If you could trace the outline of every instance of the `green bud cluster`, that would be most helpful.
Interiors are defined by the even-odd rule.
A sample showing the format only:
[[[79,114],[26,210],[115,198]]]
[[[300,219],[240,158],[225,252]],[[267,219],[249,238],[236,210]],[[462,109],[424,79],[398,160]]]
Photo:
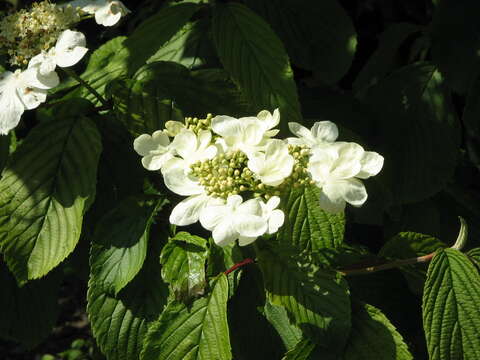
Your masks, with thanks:
[[[40,2],[33,3],[30,10],[23,9],[5,17],[0,22],[0,49],[8,53],[11,65],[25,66],[33,56],[48,50],[54,46],[61,32],[71,27],[72,24],[80,21],[79,11],[70,6],[62,7],[57,6],[48,0]]]
[[[308,172],[308,163],[310,155],[310,149],[305,145],[296,145],[288,144],[288,150],[291,156],[292,155],[294,159],[294,163],[291,175],[280,185],[281,188],[292,187],[298,187],[307,185],[315,183]]]
[[[185,127],[190,130],[191,130],[196,133],[197,133],[202,130],[211,130],[211,121],[213,117],[213,115],[209,113],[206,117],[205,119],[200,119],[196,117],[192,118],[193,117],[186,117],[185,120]]]
[[[210,160],[200,161],[191,165],[192,175],[198,178],[201,185],[205,188],[208,195],[225,199],[230,195],[236,195],[245,192],[251,193],[256,197],[262,196],[267,199],[273,195],[277,195],[278,191],[271,187],[264,184],[259,180],[255,178],[253,172],[247,167],[248,159],[246,155],[240,151],[236,151],[225,154],[221,154]]]

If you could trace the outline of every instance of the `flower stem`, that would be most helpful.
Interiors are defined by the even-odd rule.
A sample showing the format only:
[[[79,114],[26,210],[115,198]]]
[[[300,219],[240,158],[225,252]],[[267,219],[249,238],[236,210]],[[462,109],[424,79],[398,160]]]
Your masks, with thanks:
[[[363,268],[351,269],[346,269],[338,270],[342,275],[347,276],[367,274],[380,271],[387,270],[407,265],[411,265],[419,263],[425,263],[430,261],[434,256],[436,252],[431,253],[423,256],[413,258],[396,260],[388,263],[378,265],[374,265]]]
[[[224,274],[227,275],[237,269],[244,266],[255,262],[254,260],[250,258],[247,258],[234,265],[230,268],[225,271]]]
[[[68,68],[62,68],[63,71],[67,74],[73,78],[88,90],[91,94],[95,96],[105,109],[106,108],[110,108],[110,106],[108,102],[91,86],[84,80],[72,70]]]

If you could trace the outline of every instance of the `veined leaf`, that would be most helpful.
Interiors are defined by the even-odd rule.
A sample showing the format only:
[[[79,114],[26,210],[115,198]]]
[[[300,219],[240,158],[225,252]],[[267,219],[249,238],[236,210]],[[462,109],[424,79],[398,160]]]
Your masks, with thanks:
[[[161,252],[160,261],[162,265],[162,276],[165,282],[169,283],[177,300],[187,300],[193,296],[203,295],[205,284],[205,264],[208,254],[207,241],[200,237],[191,235],[185,232],[180,232],[175,235],[164,247]]]
[[[300,341],[302,337],[302,332],[298,327],[291,323],[286,310],[283,306],[274,305],[267,301],[264,308],[264,314],[267,319],[273,326],[276,330],[280,336],[287,350],[290,350],[298,346],[296,346]]]
[[[285,202],[282,207],[286,215],[284,224],[279,231],[277,237],[279,243],[287,248],[293,246],[300,252],[306,249],[316,251],[326,248],[333,248],[339,246],[343,241],[345,222],[345,218],[343,213],[335,214],[329,214],[322,210],[319,205],[319,189],[314,186],[292,188],[285,198]]]
[[[220,69],[200,70],[191,72],[183,66],[172,62],[155,62],[141,68],[135,75],[134,79],[117,81],[111,84],[110,91],[114,101],[116,111],[131,133],[136,136],[146,132],[150,133],[164,127],[165,122],[172,119],[177,119],[183,121],[183,116],[204,117],[209,113],[218,114],[230,114],[245,115],[250,114],[251,107],[241,96],[226,74]]]
[[[61,279],[58,272],[52,272],[45,278],[31,281],[20,288],[15,279],[8,270],[5,264],[0,261],[0,282],[2,289],[0,296],[0,338],[18,341],[30,349],[42,341],[48,336],[56,322],[58,311],[57,297]]]
[[[228,283],[225,275],[222,274],[214,283],[212,291],[206,297],[195,300],[191,306],[186,305],[175,301],[169,304],[158,320],[149,329],[141,356],[141,360],[159,360],[163,359],[176,360],[206,359],[227,360],[232,358],[231,354],[227,316]]]
[[[245,96],[253,105],[257,111],[267,109],[271,111],[279,106],[283,121],[279,126],[286,131],[288,121],[300,121],[301,117],[300,108],[295,84],[287,55],[281,42],[266,22],[253,12],[241,4],[233,3],[217,4],[215,8],[213,26],[213,36],[219,57],[225,68],[239,86]]]
[[[259,264],[262,270],[267,297],[271,303],[275,305],[284,306],[290,316],[298,327],[315,342],[322,347],[328,348],[331,352],[339,354],[345,345],[350,329],[350,303],[348,286],[345,280],[338,274],[332,271],[320,269],[308,259],[282,258],[271,251],[263,250],[259,254]]]
[[[354,57],[356,45],[356,34],[352,21],[337,0],[325,0],[313,2],[308,0],[245,0],[246,4],[268,21],[284,43],[292,62],[300,67],[314,71],[319,80],[328,84],[337,83],[348,70]]]
[[[91,121],[84,117],[66,118],[68,119],[44,122],[35,127],[13,155],[9,166],[4,170],[0,185],[0,245],[8,266],[19,282],[42,277],[67,257],[73,250],[78,241],[82,227],[83,215],[95,197],[96,173],[101,147],[98,131]]]
[[[293,348],[286,353],[282,360],[309,360],[312,352],[315,348],[315,344],[309,339],[303,339],[297,343]]]
[[[480,330],[480,316],[478,312],[480,305],[480,276],[476,268],[465,255],[455,249],[446,249],[434,257],[429,267],[424,290],[423,303],[423,320],[430,360],[475,360],[480,358],[480,344],[478,337]]]
[[[363,303],[355,303],[352,315],[352,328],[345,352],[344,356],[344,360],[412,360],[413,358],[408,349],[402,337],[384,314],[378,309],[371,305]]]
[[[386,78],[370,88],[365,99],[378,114],[379,121],[377,128],[381,144],[376,151],[385,156],[385,164],[380,175],[392,192],[396,203],[413,203],[427,198],[443,189],[453,174],[456,165],[459,148],[459,125],[449,97],[445,91],[443,77],[430,63],[416,63],[396,71]]]
[[[100,283],[106,293],[116,295],[135,277],[142,267],[146,256],[150,226],[153,221],[153,217],[165,201],[164,199],[156,200],[150,200],[131,197],[122,202],[119,206],[105,215],[97,226],[92,243],[91,254],[91,271],[95,276],[96,287]]]
[[[109,360],[125,360],[138,359],[140,354],[149,325],[159,316],[167,302],[168,292],[167,285],[162,281],[160,264],[158,262],[160,239],[150,241],[146,259],[139,273],[116,295],[109,291],[109,286],[105,288],[103,278],[105,274],[96,266],[91,273],[87,298],[88,302],[87,311],[91,324],[93,334],[101,350]],[[97,262],[93,255],[91,261],[92,265]]]

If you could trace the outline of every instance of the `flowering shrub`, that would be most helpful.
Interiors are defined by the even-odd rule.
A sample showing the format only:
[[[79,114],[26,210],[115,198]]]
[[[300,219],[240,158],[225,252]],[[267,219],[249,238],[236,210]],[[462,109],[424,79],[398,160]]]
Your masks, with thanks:
[[[477,38],[470,36],[476,25],[477,4],[456,5],[455,0],[422,1],[380,32],[378,39],[370,40],[363,15],[386,7],[384,2],[295,1],[291,0],[189,1],[46,0],[8,6],[0,21],[0,284],[0,358],[10,359],[13,353],[32,354],[55,353],[57,357],[104,358],[109,360],[204,359],[225,360],[232,359],[455,360],[480,358],[478,337],[480,296],[478,226],[478,83]],[[86,312],[88,327],[67,350],[50,347],[62,327],[78,323],[72,319]],[[86,296],[86,308],[57,312],[69,299]]]

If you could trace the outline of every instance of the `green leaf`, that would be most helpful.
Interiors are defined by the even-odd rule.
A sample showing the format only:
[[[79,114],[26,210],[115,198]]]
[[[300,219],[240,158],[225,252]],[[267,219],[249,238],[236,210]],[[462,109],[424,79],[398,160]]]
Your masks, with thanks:
[[[169,61],[178,63],[187,67],[188,69],[193,70],[213,64],[219,65],[219,62],[215,55],[215,50],[209,32],[211,26],[210,19],[205,18],[188,23],[179,31],[152,56],[146,61],[149,63],[160,61]]]
[[[57,301],[59,287],[61,279],[58,272],[53,272],[43,279],[34,280],[19,288],[15,279],[9,271],[4,263],[0,261],[0,285],[2,289],[0,295],[0,338],[17,341],[29,348],[33,347],[44,340],[51,332],[56,321],[59,309]]]
[[[142,66],[146,63],[149,58],[176,33],[185,25],[193,14],[200,6],[196,4],[187,3],[164,7],[156,14],[141,24],[128,38],[124,37],[118,37],[111,40],[103,45],[93,53],[90,59],[86,70],[81,77],[100,94],[104,95],[106,85],[112,80],[123,76],[132,75]],[[98,100],[86,89],[81,87],[68,96],[82,96],[97,104]]]
[[[10,147],[12,134],[7,134],[9,135],[0,135],[0,172],[3,170],[7,162],[10,152]]]
[[[479,269],[480,269],[480,248],[476,247],[478,248],[470,249],[472,250],[468,251],[467,255],[474,265]]]
[[[282,207],[286,215],[284,224],[278,232],[277,237],[280,244],[286,248],[293,247],[300,252],[306,249],[316,251],[326,248],[334,248],[341,245],[343,241],[345,222],[344,213],[334,214],[327,213],[320,208],[319,203],[319,189],[314,186],[294,188],[284,197],[285,200]]]
[[[13,155],[9,166],[4,170],[0,185],[0,243],[5,260],[19,282],[42,277],[67,257],[74,249],[79,239],[84,214],[94,199],[95,193],[97,166],[101,148],[99,134],[94,124],[80,114],[74,118],[58,119],[40,124],[34,128]]]
[[[274,305],[267,301],[264,308],[264,314],[267,319],[273,326],[276,330],[280,336],[287,350],[290,350],[296,347],[302,337],[302,332],[298,327],[291,323],[286,310],[283,306]]]
[[[162,250],[160,260],[162,267],[162,276],[165,282],[169,283],[177,300],[184,301],[196,296],[203,295],[205,284],[205,265],[208,254],[207,241],[201,237],[195,236],[185,232],[180,232],[173,237]]]
[[[402,232],[391,238],[379,251],[379,256],[397,259],[403,259],[426,255],[446,246],[442,241],[434,237],[427,235],[411,232]]]
[[[109,360],[125,360],[138,359],[143,346],[143,342],[150,324],[157,319],[166,304],[168,296],[168,287],[161,279],[161,269],[158,260],[160,249],[160,239],[156,237],[154,241],[150,241],[146,259],[142,268],[138,274],[115,296],[108,287],[104,287],[104,281],[105,272],[97,266],[92,269],[89,285],[87,297],[87,311],[91,324],[93,334],[101,350]],[[91,264],[97,264],[97,260],[92,253]]]
[[[445,93],[443,78],[433,66],[427,63],[417,63],[398,70],[368,90],[366,100],[378,114],[379,121],[377,126],[378,138],[381,143],[376,150],[385,157],[385,164],[380,175],[388,188],[393,189],[392,193],[396,203],[408,203],[420,201],[431,196],[444,188],[454,173],[459,149],[459,126],[449,97]]]
[[[265,21],[242,4],[234,3],[217,4],[214,11],[213,28],[213,37],[217,50],[218,55],[225,68],[239,86],[245,96],[253,105],[257,111],[265,109],[272,110],[279,107],[283,120],[280,127],[286,131],[288,121],[300,121],[301,117],[300,108],[295,84],[287,55],[281,42]]]
[[[348,287],[346,282],[339,274],[329,270],[324,270],[315,265],[308,259],[290,257],[284,258],[277,256],[273,251],[263,250],[259,254],[259,264],[262,270],[267,297],[272,304],[285,307],[289,315],[302,332],[321,346],[327,348],[334,353],[340,353],[345,345],[350,329],[350,304]]]
[[[156,214],[164,203],[164,199],[154,201],[132,197],[126,199],[117,207],[105,215],[97,225],[91,247],[91,270],[95,275],[95,282],[102,282],[102,287],[105,292],[116,295],[136,276],[142,267],[146,256],[150,227]]]
[[[455,91],[464,93],[470,88],[472,81],[478,73],[480,69],[480,60],[478,54],[478,50],[480,46],[480,26],[478,20],[478,14],[480,11],[480,4],[474,0],[465,0],[461,1],[453,0],[439,0],[434,13],[431,26],[431,33],[432,43],[431,54],[433,61],[439,68]]]
[[[480,343],[477,338],[480,331],[480,316],[478,312],[480,305],[480,277],[477,270],[467,257],[459,251],[451,249],[446,249],[435,256],[429,266],[423,299],[423,323],[426,336],[428,350],[431,360],[474,360],[480,358]]]
[[[228,283],[225,275],[221,275],[214,283],[212,291],[206,297],[195,300],[191,306],[186,305],[175,301],[169,304],[158,320],[149,329],[141,356],[141,360],[157,360],[166,359],[173,360],[196,359],[205,359],[228,360],[232,358],[231,354],[227,316]]]
[[[315,348],[315,345],[311,340],[307,339],[303,339],[297,343],[293,348],[286,353],[282,360],[309,360],[312,352]]]
[[[412,360],[413,358],[408,349],[402,337],[384,314],[378,309],[371,305],[363,303],[355,303],[352,315],[352,328],[344,356],[343,360],[368,360],[372,359],[379,360]]]
[[[269,22],[283,42],[292,61],[297,66],[310,70],[314,70],[319,80],[328,84],[333,84],[339,81],[349,69],[354,56],[356,45],[356,33],[351,20],[337,0],[325,0],[314,2],[307,0],[245,0],[246,4]]]
[[[140,69],[132,80],[117,81],[112,84],[110,90],[112,94],[116,111],[131,133],[135,136],[146,132],[150,133],[164,127],[165,122],[174,118],[183,121],[183,116],[204,117],[209,113],[218,114],[232,114],[247,115],[251,109],[249,104],[245,101],[223,71],[215,69],[191,72],[183,66],[172,62],[157,62],[145,66]]]
[[[399,61],[400,55],[400,49],[403,43],[412,35],[421,30],[419,26],[409,23],[394,23],[387,28],[379,37],[379,44],[377,49],[369,59],[358,75],[353,84],[353,88],[356,93],[361,93],[370,86],[375,84],[386,76],[390,71],[394,70]]]

